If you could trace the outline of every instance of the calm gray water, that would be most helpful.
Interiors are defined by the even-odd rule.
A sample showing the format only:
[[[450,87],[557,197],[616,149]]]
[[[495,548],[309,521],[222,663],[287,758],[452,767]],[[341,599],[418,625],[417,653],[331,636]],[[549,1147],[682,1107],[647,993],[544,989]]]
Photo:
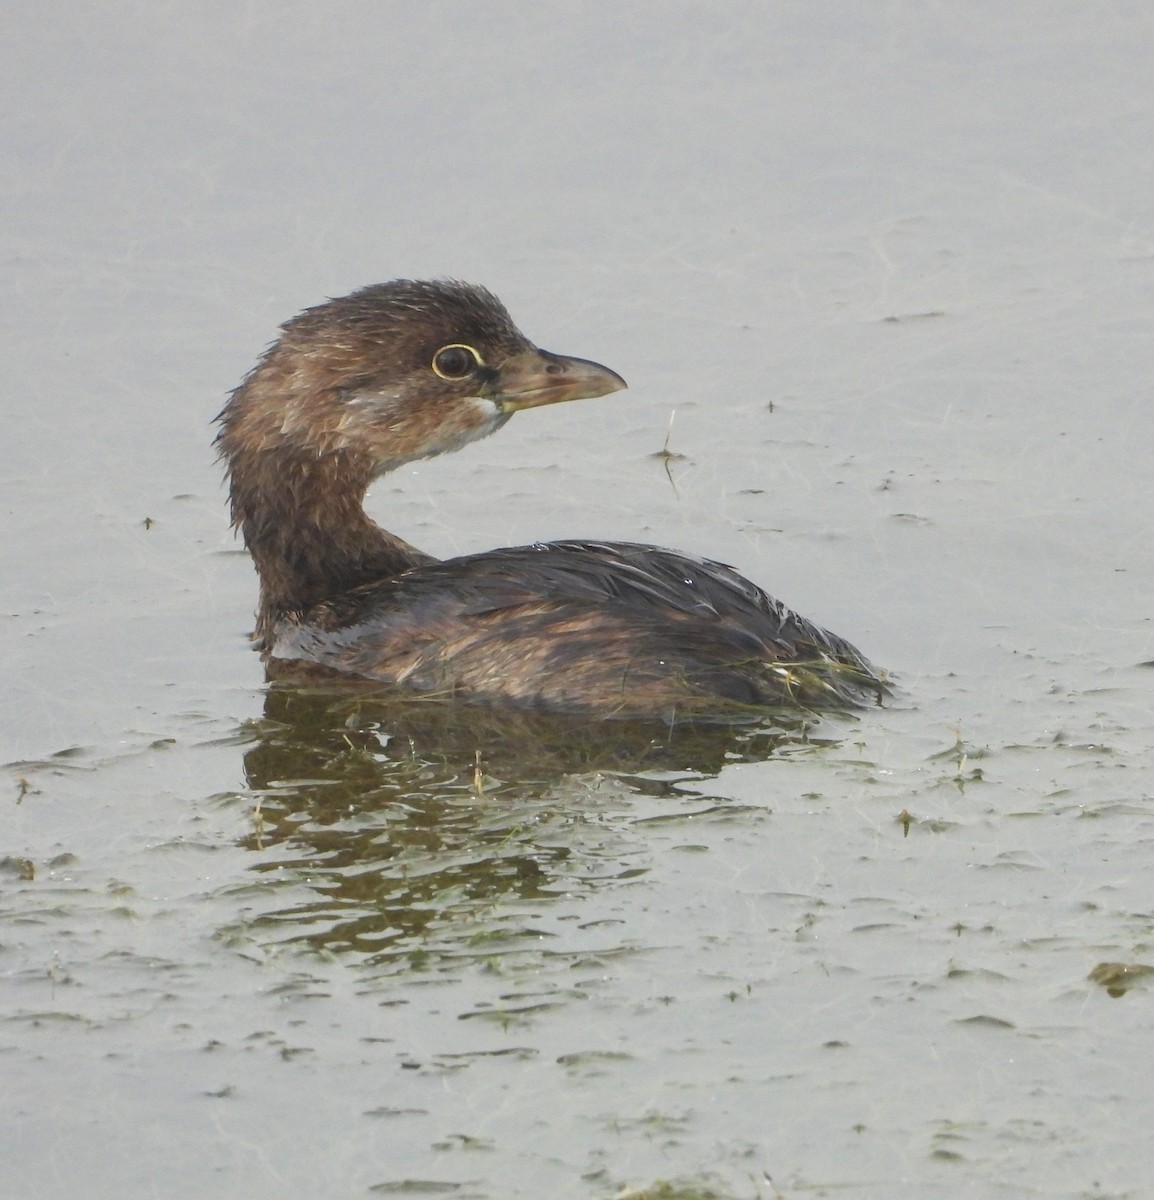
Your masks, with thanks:
[[[15,1200],[411,1195],[471,1197],[1114,1198],[1148,1196],[1154,1167],[1153,705],[1154,18],[1142,4],[667,4],[625,13],[595,4],[136,4],[113,1],[86,9],[8,8],[0,54],[3,196],[0,731],[0,1193]],[[208,423],[283,319],[321,298],[394,276],[458,276],[491,286],[542,346],[607,362],[631,381],[628,393],[521,416],[494,440],[382,480],[370,498],[376,519],[436,555],[568,535],[649,540],[719,557],[864,648],[902,687],[889,708],[737,738],[507,722],[266,691],[247,638],[256,580],[230,533]]]

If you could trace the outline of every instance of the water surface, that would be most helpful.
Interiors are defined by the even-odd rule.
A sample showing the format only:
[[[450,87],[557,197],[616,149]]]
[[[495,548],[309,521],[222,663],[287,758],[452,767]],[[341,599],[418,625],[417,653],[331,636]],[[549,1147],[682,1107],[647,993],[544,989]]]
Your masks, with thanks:
[[[4,1193],[13,1197],[572,1196],[1131,1197],[1149,1193],[1154,1086],[1151,743],[1154,192],[1151,18],[1138,6],[663,6],[661,16],[579,7],[254,3],[226,10],[109,5],[52,22],[37,10],[9,16],[4,55],[3,500],[0,965]],[[901,684],[893,704],[850,717],[732,732],[583,728],[266,690],[247,638],[256,582],[229,529],[208,423],[282,320],[303,306],[382,278],[450,274],[488,284],[541,345],[609,363],[630,381],[629,393],[520,416],[495,439],[382,480],[369,503],[387,527],[440,556],[567,535],[653,541],[719,557],[860,646]]]

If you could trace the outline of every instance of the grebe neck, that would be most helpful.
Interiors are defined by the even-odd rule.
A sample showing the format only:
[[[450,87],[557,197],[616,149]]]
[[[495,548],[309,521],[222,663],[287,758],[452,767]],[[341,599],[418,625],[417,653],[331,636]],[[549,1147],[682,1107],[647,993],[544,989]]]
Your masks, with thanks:
[[[364,497],[373,475],[369,462],[346,450],[321,453],[282,448],[280,453],[233,457],[230,461],[230,501],[233,520],[253,558],[261,582],[256,636],[266,647],[277,619],[302,614],[320,602],[365,583],[382,580],[434,559],[377,526],[363,510]]]

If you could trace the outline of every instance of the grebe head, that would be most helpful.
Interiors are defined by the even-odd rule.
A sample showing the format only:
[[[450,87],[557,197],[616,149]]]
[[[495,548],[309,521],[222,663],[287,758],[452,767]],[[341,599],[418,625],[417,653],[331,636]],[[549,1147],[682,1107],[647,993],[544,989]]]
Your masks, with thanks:
[[[520,332],[499,300],[484,288],[449,280],[429,282],[399,280],[369,287],[305,311],[282,326],[282,334],[234,394],[221,415],[220,448],[232,465],[239,455],[325,456],[334,453],[357,465],[352,473],[372,478],[403,463],[455,450],[498,429],[519,409],[608,394],[627,386],[621,377],[602,365],[539,350]]]

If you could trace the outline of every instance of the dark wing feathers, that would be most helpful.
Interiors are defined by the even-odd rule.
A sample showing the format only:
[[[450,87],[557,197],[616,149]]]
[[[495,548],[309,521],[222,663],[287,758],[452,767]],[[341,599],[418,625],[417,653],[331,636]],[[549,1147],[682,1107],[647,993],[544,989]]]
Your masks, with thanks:
[[[844,704],[884,693],[886,687],[852,646],[800,617],[722,563],[636,544],[564,541],[506,549],[425,565],[342,595],[304,615],[304,622],[281,630],[274,656],[326,662],[336,668],[431,690],[446,688],[481,695],[523,688],[523,702],[541,707],[613,709],[615,695],[647,707],[711,707],[719,699],[745,705],[791,702]]]

